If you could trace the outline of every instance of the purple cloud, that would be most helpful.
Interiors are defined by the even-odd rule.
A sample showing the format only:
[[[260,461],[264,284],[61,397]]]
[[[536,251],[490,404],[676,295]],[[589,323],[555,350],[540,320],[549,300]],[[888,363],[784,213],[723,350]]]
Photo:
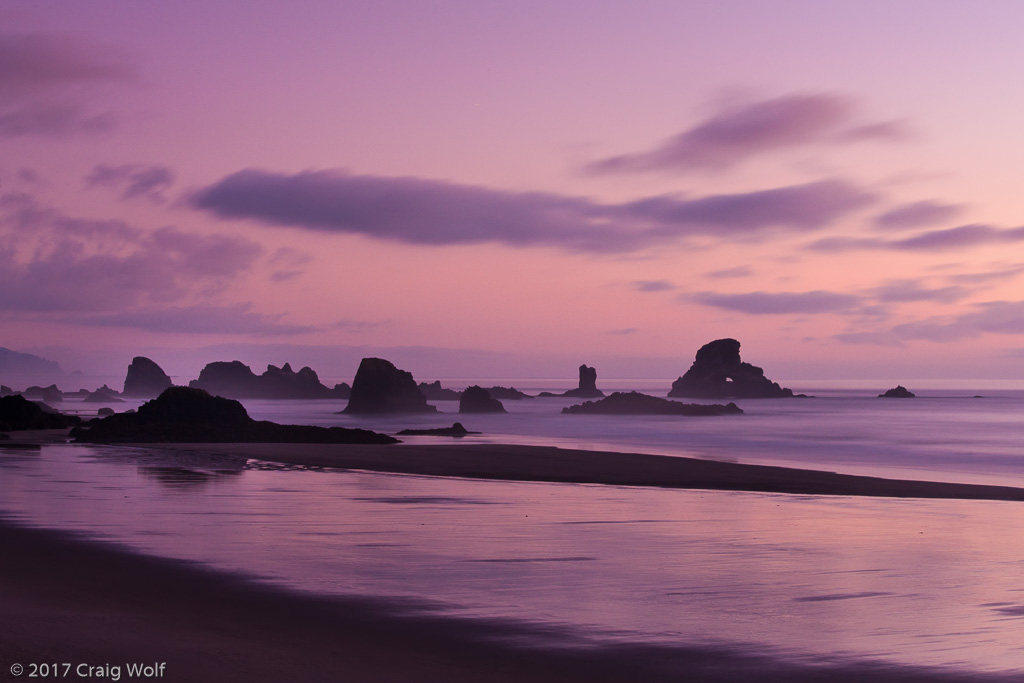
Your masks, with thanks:
[[[875,196],[841,181],[829,180],[781,188],[738,194],[715,195],[686,201],[677,200],[667,197],[658,197],[631,202],[623,207],[629,214],[656,221],[655,233],[670,235],[678,231],[680,226],[702,226],[711,234],[748,234],[770,228],[786,228],[804,231],[817,230],[873,202]]]
[[[895,303],[929,301],[948,303],[962,299],[970,293],[967,289],[957,286],[950,286],[935,288],[925,288],[919,280],[900,280],[871,290],[871,294],[878,300],[885,303]]]
[[[900,139],[906,136],[905,126],[897,122],[854,124],[854,105],[846,98],[831,94],[793,94],[728,108],[718,113],[649,150],[609,157],[589,164],[587,169],[593,172],[629,172],[659,170],[725,169],[758,155],[782,149],[816,143],[838,143],[873,139],[884,140]]]
[[[710,272],[705,274],[706,277],[717,279],[726,279],[747,277],[753,274],[753,270],[747,266],[738,266],[736,267]]]
[[[861,297],[855,295],[817,290],[806,292],[790,292],[774,293],[759,291],[747,293],[727,294],[711,292],[703,292],[687,295],[682,298],[705,305],[753,315],[798,314],[818,314],[850,310],[863,304]]]
[[[1024,301],[992,301],[973,305],[972,310],[962,315],[911,322],[898,325],[889,330],[841,334],[835,336],[840,342],[856,344],[901,345],[908,341],[919,340],[941,343],[955,342],[988,334],[1024,335]]]
[[[900,205],[881,214],[875,218],[875,224],[881,229],[900,229],[913,228],[950,222],[963,212],[963,205],[946,204],[931,200],[924,200],[912,203]]]
[[[281,322],[282,315],[266,315],[252,312],[250,302],[224,306],[200,305],[181,307],[147,308],[126,312],[119,312],[87,316],[79,319],[79,323],[98,326],[123,327],[163,333],[218,333],[272,335],[289,335],[316,331],[315,327],[289,324]]]
[[[639,291],[644,292],[656,292],[672,290],[676,287],[673,283],[665,280],[659,280],[651,281],[645,280],[643,281],[637,281],[633,283],[634,287]]]
[[[925,232],[901,240],[888,240],[877,238],[834,237],[821,239],[809,244],[807,248],[814,251],[835,252],[862,250],[935,251],[955,249],[963,249],[994,244],[1005,244],[1024,241],[1024,227],[1004,229],[982,224],[973,224],[946,229]]]
[[[1001,229],[986,225],[973,224],[948,229],[932,231],[892,243],[895,248],[905,250],[927,250],[960,249],[989,244],[1017,242],[1024,239],[1024,228]]]
[[[53,210],[39,207],[29,195],[5,195],[0,198],[0,240],[7,245],[0,253],[0,310],[27,312],[101,312],[117,307],[131,307],[179,301],[191,295],[209,295],[219,290],[228,281],[253,266],[263,252],[262,247],[248,239],[221,235],[198,235],[170,228],[149,232],[137,230],[119,221],[94,221],[71,218]]]
[[[997,269],[979,273],[961,273],[948,276],[948,279],[952,282],[968,284],[983,284],[995,281],[1007,280],[1017,276],[1024,272],[1024,265],[1016,265],[1007,267],[997,265],[992,267]]]
[[[268,224],[339,233],[360,234],[377,238],[434,246],[496,242],[520,247],[552,246],[572,251],[601,253],[627,251],[697,235],[748,236],[771,229],[808,231],[820,228],[873,201],[874,196],[837,180],[745,193],[717,195],[693,199],[660,196],[619,204],[600,204],[587,199],[539,192],[519,193],[417,178],[353,175],[338,171],[311,171],[288,175],[250,169],[234,173],[192,195],[192,205],[223,218],[256,220]]]
[[[0,91],[7,93],[23,93],[47,90],[55,87],[74,86],[82,83],[132,80],[136,76],[125,55],[109,47],[88,42],[72,35],[63,35],[32,33],[0,33]]]
[[[127,165],[114,166],[106,165],[96,165],[85,179],[86,187],[110,187],[120,191],[120,197],[125,200],[144,198],[156,203],[164,203],[166,199],[163,193],[174,184],[173,172],[167,167],[155,165],[151,166]]]
[[[0,136],[40,135],[58,137],[82,133],[108,132],[116,123],[112,113],[91,111],[87,102],[99,88],[113,84],[123,84],[136,78],[135,72],[126,56],[110,48],[65,35],[0,33]]]

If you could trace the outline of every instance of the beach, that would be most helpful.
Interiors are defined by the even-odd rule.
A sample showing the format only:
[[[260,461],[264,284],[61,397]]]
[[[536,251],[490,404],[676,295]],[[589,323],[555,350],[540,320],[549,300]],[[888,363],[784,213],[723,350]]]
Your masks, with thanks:
[[[550,633],[551,648],[523,647],[515,624],[429,617],[380,600],[338,599],[280,590],[256,583],[243,576],[215,572],[191,564],[135,554],[116,547],[87,542],[63,532],[24,528],[0,521],[0,616],[4,624],[0,637],[5,680],[28,680],[32,665],[59,666],[68,679],[143,680],[128,675],[130,665],[153,666],[160,674],[146,679],[198,682],[345,681],[355,682],[530,681],[855,681],[864,680],[951,683],[955,681],[1009,681],[1000,675],[967,675],[907,666],[843,662],[803,664],[777,660],[761,653],[712,647],[572,646],[556,632]],[[26,668],[21,676],[11,675],[16,663]]]
[[[163,666],[161,679],[185,681],[622,681],[627,680],[762,681],[843,680],[918,681],[1006,680],[998,674],[966,673],[866,660],[802,661],[738,644],[734,646],[591,643],[553,626],[497,619],[468,619],[439,615],[408,600],[375,596],[332,596],[285,589],[258,581],[244,574],[213,570],[199,563],[155,557],[65,531],[24,528],[13,518],[0,520],[0,616],[5,624],[0,640],[4,674],[21,681],[9,673],[13,664],[69,663],[72,679],[96,666],[88,677],[129,680],[129,665]],[[335,468],[474,479],[552,482],[789,493],[811,496],[865,496],[1012,501],[1024,499],[1024,490],[1011,488],[845,476],[826,472],[630,453],[489,444],[371,446],[287,444],[151,444],[131,446],[195,461],[196,456],[272,462],[311,468]],[[44,443],[54,435],[40,434],[34,437]]]

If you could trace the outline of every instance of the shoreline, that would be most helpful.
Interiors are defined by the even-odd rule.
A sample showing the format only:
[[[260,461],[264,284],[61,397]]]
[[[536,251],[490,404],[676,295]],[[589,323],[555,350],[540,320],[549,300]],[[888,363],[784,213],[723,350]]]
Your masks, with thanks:
[[[389,445],[222,443],[194,444],[120,444],[169,451],[225,455],[300,466],[340,468],[392,473],[512,481],[589,484],[810,495],[1015,501],[1024,501],[1024,487],[938,482],[841,474],[827,471],[765,465],[743,464],[687,457],[502,444],[405,444]]]
[[[164,665],[161,681],[260,683],[285,680],[371,682],[514,682],[711,681],[721,683],[746,681],[805,682],[828,680],[844,683],[869,679],[884,683],[908,682],[1009,681],[1009,676],[829,657],[814,660],[769,652],[755,645],[682,643],[672,647],[642,644],[589,644],[557,627],[527,622],[498,622],[433,615],[427,606],[370,597],[335,598],[277,588],[241,575],[215,571],[197,564],[139,554],[112,544],[90,541],[70,532],[22,527],[0,514],[0,620],[0,670],[8,681],[28,680],[31,663],[69,663],[73,679],[78,666],[119,667],[119,680],[140,680],[127,674],[127,664]],[[10,675],[15,663],[27,667],[20,677]]]

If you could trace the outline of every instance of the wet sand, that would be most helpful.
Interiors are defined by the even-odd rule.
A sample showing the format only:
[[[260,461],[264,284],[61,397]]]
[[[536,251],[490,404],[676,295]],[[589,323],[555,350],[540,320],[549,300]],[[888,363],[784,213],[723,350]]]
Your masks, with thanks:
[[[831,495],[1024,501],[1024,489],[1012,487],[889,479],[783,467],[742,464],[691,458],[632,453],[621,453],[536,446],[488,444],[422,445],[250,444],[132,444],[175,451],[220,454],[298,465],[426,475],[505,480],[747,491],[811,495]]]
[[[742,644],[714,646],[683,643],[672,648],[643,644],[590,646],[558,628],[530,623],[498,623],[441,617],[420,606],[374,598],[330,598],[274,588],[242,576],[213,571],[198,565],[146,556],[63,532],[24,528],[0,518],[0,680],[29,680],[9,675],[12,664],[69,662],[73,679],[78,666],[120,666],[120,680],[129,681],[127,663],[167,663],[162,680],[177,681],[561,681],[861,681],[1000,681],[1008,678],[876,663],[835,660],[810,662]],[[719,489],[826,495],[854,495],[1024,500],[1024,489],[892,480],[683,458],[551,448],[484,444],[369,446],[266,444],[162,444],[151,446],[173,452],[218,454],[300,465],[491,479]]]
[[[557,628],[437,617],[409,605],[371,598],[330,598],[275,589],[236,575],[215,572],[197,565],[134,554],[113,546],[88,542],[64,532],[22,528],[0,519],[0,670],[3,680],[30,680],[28,667],[19,678],[9,675],[13,664],[69,663],[68,679],[81,680],[79,667],[100,667],[106,674],[91,679],[112,680],[111,667],[119,667],[120,680],[263,683],[272,681],[421,682],[591,681],[847,681],[906,682],[1007,681],[1011,678],[865,662],[821,661],[781,658],[755,648],[682,645],[676,648],[636,645],[585,646]],[[128,677],[127,664],[166,665],[160,678]]]

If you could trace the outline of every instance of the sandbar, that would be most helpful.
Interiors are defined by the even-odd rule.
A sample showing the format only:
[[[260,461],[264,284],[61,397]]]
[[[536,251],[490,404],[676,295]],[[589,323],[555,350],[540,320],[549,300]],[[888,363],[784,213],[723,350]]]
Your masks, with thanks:
[[[446,445],[422,444],[372,445],[349,444],[132,444],[170,450],[219,454],[304,466],[341,468],[394,473],[502,480],[743,491],[812,495],[898,497],[1024,501],[1024,489],[1007,486],[949,483],[840,474],[826,471],[738,463],[686,457],[537,446],[482,443]]]

